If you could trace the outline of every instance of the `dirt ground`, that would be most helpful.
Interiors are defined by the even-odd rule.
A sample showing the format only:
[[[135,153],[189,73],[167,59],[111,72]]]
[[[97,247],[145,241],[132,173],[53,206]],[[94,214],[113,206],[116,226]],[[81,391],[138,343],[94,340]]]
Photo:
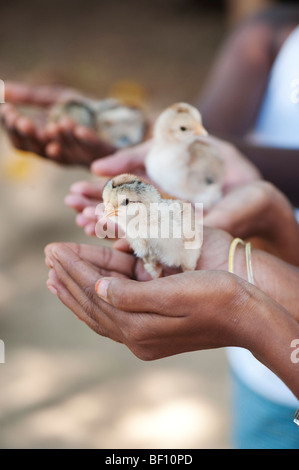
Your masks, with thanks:
[[[44,263],[43,248],[51,241],[69,241],[99,244],[100,240],[90,239],[74,224],[74,213],[62,203],[72,182],[91,178],[90,171],[78,168],[63,168],[33,156],[14,151],[2,132],[0,138],[0,194],[1,216],[0,247],[0,337],[5,343],[5,364],[0,364],[1,390],[0,423],[0,448],[98,448],[105,449],[146,448],[230,448],[229,374],[225,351],[217,350],[186,354],[146,364],[136,358],[123,346],[99,337],[80,322],[46,289],[47,269]],[[200,89],[226,31],[225,16],[221,9],[206,10],[193,1],[109,1],[61,2],[7,2],[0,7],[1,23],[0,78],[43,83],[57,82],[82,89],[99,97],[120,93],[132,93],[152,111],[178,100],[192,100]]]

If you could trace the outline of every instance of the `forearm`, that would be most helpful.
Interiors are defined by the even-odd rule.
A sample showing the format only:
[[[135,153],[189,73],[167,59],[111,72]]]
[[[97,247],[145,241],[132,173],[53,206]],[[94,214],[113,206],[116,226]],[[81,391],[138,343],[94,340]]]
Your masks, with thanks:
[[[248,315],[246,329],[246,339],[248,342],[248,348],[256,358],[275,373],[292,391],[299,400],[299,364],[296,358],[291,354],[295,351],[292,346],[294,340],[299,338],[299,325],[283,307],[256,289],[249,288],[253,297],[250,300],[251,308],[247,311]]]

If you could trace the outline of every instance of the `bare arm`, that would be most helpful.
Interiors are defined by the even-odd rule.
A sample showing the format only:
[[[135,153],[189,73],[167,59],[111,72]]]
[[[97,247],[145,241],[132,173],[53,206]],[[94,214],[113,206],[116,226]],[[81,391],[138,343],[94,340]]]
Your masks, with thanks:
[[[290,389],[299,400],[299,365],[296,361],[292,361],[291,353],[293,352],[292,345],[293,340],[299,338],[299,324],[294,322],[294,320],[282,306],[275,302],[269,297],[261,296],[259,291],[255,289],[252,305],[255,310],[250,309],[248,316],[252,315],[251,322],[252,331],[246,331],[252,343],[248,345],[248,348],[256,358],[277,375]]]

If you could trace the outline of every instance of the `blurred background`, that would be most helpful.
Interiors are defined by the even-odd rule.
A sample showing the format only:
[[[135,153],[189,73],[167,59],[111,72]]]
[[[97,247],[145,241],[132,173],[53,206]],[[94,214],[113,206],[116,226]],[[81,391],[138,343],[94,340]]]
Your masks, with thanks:
[[[99,337],[80,322],[46,289],[47,269],[44,264],[43,246],[52,241],[68,241],[98,244],[100,240],[90,239],[75,225],[74,214],[62,203],[72,182],[92,177],[87,169],[61,167],[33,155],[15,151],[10,145],[4,134],[0,132],[0,193],[1,215],[0,247],[0,337],[5,343],[5,364],[0,364],[1,401],[0,410],[0,448],[230,448],[229,372],[224,349],[186,354],[146,364],[137,359],[123,346]],[[109,0],[66,0],[22,1],[11,0],[0,4],[0,79],[42,84],[58,83],[79,89],[98,98],[113,96],[133,99],[152,113],[175,101],[182,100],[192,102],[199,93],[217,53],[228,33],[250,14],[277,2],[258,0],[205,1],[201,0]]]

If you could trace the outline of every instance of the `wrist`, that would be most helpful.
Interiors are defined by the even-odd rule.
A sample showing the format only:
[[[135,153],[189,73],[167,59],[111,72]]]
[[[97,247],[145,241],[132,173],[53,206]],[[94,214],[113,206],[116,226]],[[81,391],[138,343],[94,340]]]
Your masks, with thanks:
[[[224,323],[221,324],[221,334],[229,340],[226,346],[232,346],[245,348],[249,350],[253,353],[256,352],[255,338],[263,328],[261,325],[263,320],[258,303],[256,300],[255,288],[237,275],[226,274],[227,283],[224,289],[226,295],[222,295],[222,305],[228,306],[227,315],[223,316]]]
[[[197,270],[207,270],[228,271],[228,260],[230,247],[233,240],[233,237],[227,232],[216,229],[210,227],[205,225],[203,235],[203,244],[197,266]]]

